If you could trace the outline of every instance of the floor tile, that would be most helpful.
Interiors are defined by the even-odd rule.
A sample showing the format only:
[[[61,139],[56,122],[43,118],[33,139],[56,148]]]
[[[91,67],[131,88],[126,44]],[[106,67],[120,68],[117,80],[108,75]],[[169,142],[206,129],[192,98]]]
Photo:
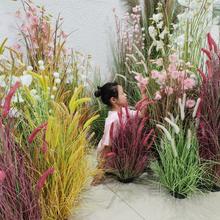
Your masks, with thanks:
[[[107,184],[107,188],[108,187],[119,196],[122,201],[127,201],[128,205],[132,207],[142,216],[147,220],[220,220],[220,211],[219,207],[220,201],[220,192],[218,193],[197,194],[191,198],[189,198],[182,200],[176,199],[171,196],[164,190],[159,188],[158,184],[150,184],[152,183],[144,184],[136,183],[124,184],[117,182],[112,182]]]
[[[76,213],[70,220],[125,220],[142,220],[145,218],[141,218],[138,213],[137,213],[119,198],[104,185],[99,185],[101,186],[93,187],[85,194],[82,202],[81,207]]]

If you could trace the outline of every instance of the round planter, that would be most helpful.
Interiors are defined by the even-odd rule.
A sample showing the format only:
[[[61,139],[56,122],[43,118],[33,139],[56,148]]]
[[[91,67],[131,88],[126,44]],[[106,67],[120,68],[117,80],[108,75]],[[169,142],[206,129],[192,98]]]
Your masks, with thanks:
[[[211,189],[211,192],[220,192],[220,186],[219,186],[215,184],[214,183]]]
[[[178,199],[183,199],[187,198],[187,195],[181,194],[177,192],[170,191],[170,194],[174,197]]]
[[[208,191],[210,191],[211,186],[203,181],[200,181],[197,186],[198,189],[205,192]]]

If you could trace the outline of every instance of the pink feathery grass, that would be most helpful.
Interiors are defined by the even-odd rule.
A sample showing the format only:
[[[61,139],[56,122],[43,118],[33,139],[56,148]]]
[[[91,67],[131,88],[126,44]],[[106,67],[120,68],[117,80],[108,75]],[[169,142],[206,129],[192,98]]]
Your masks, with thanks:
[[[202,50],[207,56],[211,61],[211,52],[208,50],[204,48],[202,48]]]
[[[36,188],[38,191],[42,189],[45,184],[48,177],[48,176],[53,174],[54,172],[54,168],[52,167],[48,169],[42,174],[42,175],[39,179],[37,184],[36,187]]]
[[[15,136],[13,127],[14,119],[7,120],[3,120],[3,118],[7,118],[10,108],[11,104],[11,100],[17,89],[19,88],[20,84],[18,81],[10,90],[6,96],[4,102],[2,115],[0,118],[0,172],[0,219],[14,220],[15,219],[32,219],[41,220],[41,212],[39,204],[39,194],[36,193],[34,188],[35,184],[34,177],[34,171],[35,169],[31,161],[24,150],[15,140]]]
[[[197,69],[202,78],[203,82],[207,79],[207,77],[203,71],[199,68]]]
[[[11,124],[11,120],[4,121],[0,120],[0,170],[1,168],[0,175],[0,219],[15,220],[20,219],[32,219],[41,220],[41,212],[39,204],[39,194],[36,193],[34,188],[35,184],[34,177],[34,167],[32,163],[28,158],[22,147],[17,144],[14,139],[14,136]]]
[[[6,176],[4,171],[0,170],[0,184],[2,184]]]
[[[210,49],[208,50],[212,52],[214,48],[214,52],[217,53],[218,53],[218,48],[216,43],[212,37],[210,33],[208,33],[207,38],[209,48]]]
[[[7,117],[8,114],[10,110],[11,106],[11,100],[16,91],[20,86],[21,85],[20,82],[16,82],[12,88],[11,88],[9,92],[5,98],[5,103],[4,101],[3,108],[2,117],[5,117],[3,118]]]
[[[136,114],[129,117],[122,111],[118,113],[119,120],[118,124],[113,123],[110,130],[111,145],[108,152],[106,152],[105,157],[105,167],[107,171],[112,173],[116,175],[120,180],[124,180],[128,179],[135,178],[141,175],[148,164],[150,158],[151,152],[151,147],[154,141],[155,135],[154,129],[149,129],[149,121],[148,117],[139,118],[139,111],[136,112]]]
[[[47,146],[48,144],[44,139],[43,142],[41,149],[44,154],[47,152]]]
[[[217,47],[217,45],[209,33],[207,37],[208,39],[208,43],[209,49],[203,49],[208,56],[208,60],[206,62],[206,74],[199,70],[199,71],[202,76],[202,84],[200,90],[200,96],[202,100],[199,107],[197,116],[199,117],[199,124],[197,134],[200,146],[200,155],[202,159],[215,161],[220,162],[219,153],[220,155],[220,61],[219,50]],[[215,165],[214,171],[214,175],[218,175],[220,171],[219,165],[217,170]]]
[[[41,130],[46,128],[47,126],[47,122],[46,122],[42,124],[36,128],[34,130],[28,138],[28,142],[31,143],[34,141],[37,135]]]

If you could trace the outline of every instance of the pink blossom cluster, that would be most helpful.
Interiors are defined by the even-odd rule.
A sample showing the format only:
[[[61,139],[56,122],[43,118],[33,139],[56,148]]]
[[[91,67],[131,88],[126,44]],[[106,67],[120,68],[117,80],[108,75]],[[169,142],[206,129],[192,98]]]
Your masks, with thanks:
[[[182,93],[186,92],[193,89],[194,89],[196,85],[196,81],[192,74],[188,73],[186,67],[185,69],[181,66],[180,61],[176,55],[174,54],[173,54],[169,56],[169,65],[167,69],[163,68],[161,71],[155,70],[151,71],[151,78],[155,80],[155,82],[159,85],[160,89],[159,91],[156,91],[155,95],[155,99],[158,100],[162,98],[163,94],[169,96],[176,92],[182,91],[180,92]],[[193,103],[196,104],[191,100],[190,99],[187,103],[188,107],[192,107]]]
[[[53,40],[54,36],[54,31],[50,23],[50,16],[46,14],[45,9],[43,8],[37,8],[34,4],[30,3],[29,3],[25,9],[24,15],[19,9],[15,14],[16,18],[17,18],[21,21],[20,28],[22,34],[25,38],[33,55],[39,50],[42,50],[43,56],[45,56],[49,58],[52,57],[53,53],[54,45]],[[67,35],[61,30],[60,29],[59,36],[60,38],[66,39]],[[18,44],[17,44],[13,46],[18,50],[22,47]]]
[[[126,54],[132,53],[133,49],[133,45],[135,45],[140,49],[144,49],[144,43],[145,37],[144,28],[142,28],[140,24],[141,18],[141,7],[139,6],[137,6],[132,8],[132,12],[130,13],[126,13],[122,20],[119,21],[117,16],[115,16],[116,20],[116,27],[119,34],[120,32],[119,40],[122,45],[122,48]]]
[[[147,86],[149,79],[148,77],[144,77],[140,74],[139,73],[135,73],[136,76],[135,77],[136,81],[137,79],[137,84],[140,89]]]

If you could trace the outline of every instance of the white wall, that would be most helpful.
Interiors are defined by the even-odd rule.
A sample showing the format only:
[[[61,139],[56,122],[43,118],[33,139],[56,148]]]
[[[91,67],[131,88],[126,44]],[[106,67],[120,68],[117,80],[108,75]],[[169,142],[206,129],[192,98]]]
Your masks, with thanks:
[[[124,14],[124,7],[122,7],[122,0],[35,0],[36,4],[45,5],[46,9],[56,17],[60,12],[64,19],[64,31],[69,32],[75,31],[69,38],[69,46],[84,53],[92,55],[94,63],[100,66],[101,73],[103,80],[111,74],[108,68],[108,62],[111,57],[110,47],[109,46],[110,36],[109,32],[114,30],[114,18],[112,10],[115,7],[119,15]],[[0,43],[4,37],[9,37],[8,43],[12,45],[15,41],[16,37],[16,20],[14,16],[14,13],[17,9],[22,8],[20,0],[16,1],[12,0],[0,0]],[[219,26],[213,26],[212,30],[215,40],[219,38],[218,32],[219,30]]]
[[[95,64],[100,65],[101,74],[103,78],[110,75],[107,67],[110,54],[109,40],[110,42],[109,32],[114,30],[114,18],[112,9],[115,7],[119,15],[123,14],[123,8],[121,4],[121,0],[35,0],[36,4],[44,5],[46,9],[56,17],[60,12],[62,17],[64,17],[64,24],[63,28],[67,33],[74,31],[69,38],[69,46],[84,53],[92,55]],[[22,6],[20,1],[6,0],[0,0],[0,43],[4,37],[9,37],[8,43],[12,45],[15,41],[16,33],[15,26],[16,28],[16,20],[13,13]]]

